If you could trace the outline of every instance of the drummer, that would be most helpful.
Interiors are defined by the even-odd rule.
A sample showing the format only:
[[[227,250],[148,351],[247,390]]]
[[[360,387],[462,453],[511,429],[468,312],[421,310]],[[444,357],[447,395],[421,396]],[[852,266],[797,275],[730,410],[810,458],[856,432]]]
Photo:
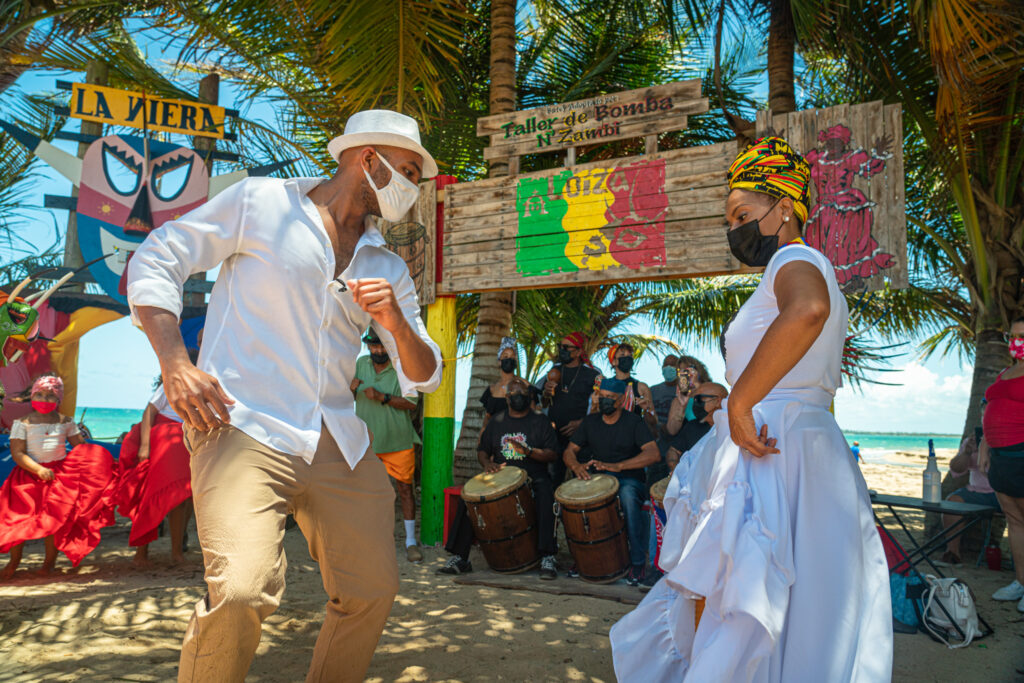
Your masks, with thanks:
[[[727,399],[728,391],[723,385],[712,382],[706,382],[697,386],[696,390],[691,397],[695,419],[685,421],[677,434],[673,437],[666,455],[666,462],[669,468],[670,472],[674,470],[682,455],[691,449],[713,427],[713,414],[721,408],[723,400]]]
[[[590,470],[605,472],[617,478],[619,483],[618,496],[625,518],[631,566],[626,582],[636,587],[643,578],[646,561],[649,530],[649,519],[642,509],[648,495],[644,468],[660,460],[659,452],[651,431],[640,415],[622,410],[627,384],[618,378],[602,379],[598,394],[598,413],[587,415],[581,422],[563,456],[566,467],[582,480],[590,479]],[[582,449],[588,449],[593,459],[582,463],[577,459]]]
[[[485,472],[495,472],[507,466],[519,467],[527,472],[536,506],[536,516],[538,528],[538,550],[541,556],[540,578],[544,580],[556,579],[555,544],[554,487],[547,465],[557,459],[558,436],[549,418],[531,410],[532,388],[525,380],[517,377],[509,381],[506,391],[507,410],[496,414],[489,420],[481,435],[478,447],[478,459]],[[460,499],[455,517],[449,530],[446,549],[453,554],[445,566],[438,569],[438,573],[455,575],[472,571],[468,553],[473,540],[472,525],[466,513],[465,503]]]

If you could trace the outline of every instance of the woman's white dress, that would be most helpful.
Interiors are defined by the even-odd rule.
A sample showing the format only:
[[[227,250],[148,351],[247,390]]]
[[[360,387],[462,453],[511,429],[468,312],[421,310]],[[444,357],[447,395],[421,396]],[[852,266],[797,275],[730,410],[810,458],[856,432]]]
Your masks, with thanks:
[[[892,627],[888,572],[863,476],[828,407],[840,382],[841,358],[849,313],[828,259],[810,247],[794,244],[779,250],[771,259],[759,286],[729,327],[725,337],[727,382],[735,384],[779,310],[773,293],[775,276],[784,264],[803,259],[819,268],[827,283],[832,309],[822,332],[804,357],[753,410],[756,426],[766,425],[780,452],[759,459],[738,448],[730,438],[726,403],[714,416],[714,428],[682,458],[673,475],[664,502],[668,519],[659,563],[665,574],[640,604],[613,627],[610,634],[616,675],[622,683],[758,681],[833,683],[849,681],[890,681],[892,662]],[[698,630],[694,630],[694,599],[705,595],[706,604]]]

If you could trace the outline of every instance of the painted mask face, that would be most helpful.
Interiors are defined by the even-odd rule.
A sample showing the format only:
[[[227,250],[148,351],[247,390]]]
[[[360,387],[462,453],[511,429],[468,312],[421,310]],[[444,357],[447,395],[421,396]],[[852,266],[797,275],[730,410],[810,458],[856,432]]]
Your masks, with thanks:
[[[174,144],[127,135],[111,135],[96,140],[89,147],[83,160],[77,207],[79,241],[84,259],[88,261],[116,251],[115,255],[90,266],[90,272],[108,295],[122,303],[126,303],[126,267],[131,255],[152,230],[206,202],[209,191],[209,173],[200,155],[191,149]]]

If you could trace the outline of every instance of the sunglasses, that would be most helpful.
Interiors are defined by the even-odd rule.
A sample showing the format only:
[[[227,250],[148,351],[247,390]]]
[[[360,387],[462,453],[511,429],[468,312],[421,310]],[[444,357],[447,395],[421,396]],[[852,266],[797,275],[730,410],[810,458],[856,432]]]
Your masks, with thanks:
[[[572,351],[581,348],[576,346],[563,344],[559,346],[561,350],[563,350],[571,352]]]
[[[716,395],[702,394],[698,394],[693,397],[694,401],[698,400],[702,402],[705,402],[709,400],[721,400],[721,397]]]

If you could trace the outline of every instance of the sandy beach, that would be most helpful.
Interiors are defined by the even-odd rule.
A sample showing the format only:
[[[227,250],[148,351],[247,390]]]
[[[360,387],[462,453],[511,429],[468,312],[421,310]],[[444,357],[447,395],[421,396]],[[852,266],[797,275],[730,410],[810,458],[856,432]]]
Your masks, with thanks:
[[[162,537],[151,549],[152,569],[133,569],[127,542],[127,525],[123,522],[105,533],[103,544],[74,571],[62,557],[55,576],[37,578],[28,573],[41,563],[42,542],[28,545],[22,568],[12,581],[0,586],[0,682],[21,683],[40,681],[173,681],[180,641],[193,605],[204,593],[200,560],[193,532],[186,566],[167,566],[168,540]],[[367,681],[588,681],[595,683],[615,681],[607,635],[612,624],[632,607],[616,599],[538,592],[534,587],[552,590],[524,574],[513,589],[460,584],[434,573],[447,557],[442,549],[426,548],[424,564],[417,566],[400,559],[401,588],[369,673]],[[994,603],[989,597],[995,589],[1013,580],[1011,572],[975,568],[972,557],[952,573],[968,582],[976,594],[980,612],[996,630],[995,634],[960,650],[949,650],[922,634],[896,636],[894,678],[895,682],[956,681],[993,683],[1024,680],[1024,616],[1016,611],[1014,603]],[[247,680],[280,683],[303,680],[321,618],[325,599],[316,565],[310,558],[299,530],[287,532],[288,584],[281,607],[264,625],[262,643]],[[923,452],[889,457],[912,466],[865,464],[863,470],[869,487],[879,492],[920,496]],[[572,593],[579,581],[560,578],[556,589]],[[608,591],[618,596],[641,595],[625,586]],[[474,567],[486,566],[474,549]],[[942,452],[943,471],[952,452]],[[907,515],[919,527],[924,517]],[[1010,554],[1004,537],[1003,555]]]

